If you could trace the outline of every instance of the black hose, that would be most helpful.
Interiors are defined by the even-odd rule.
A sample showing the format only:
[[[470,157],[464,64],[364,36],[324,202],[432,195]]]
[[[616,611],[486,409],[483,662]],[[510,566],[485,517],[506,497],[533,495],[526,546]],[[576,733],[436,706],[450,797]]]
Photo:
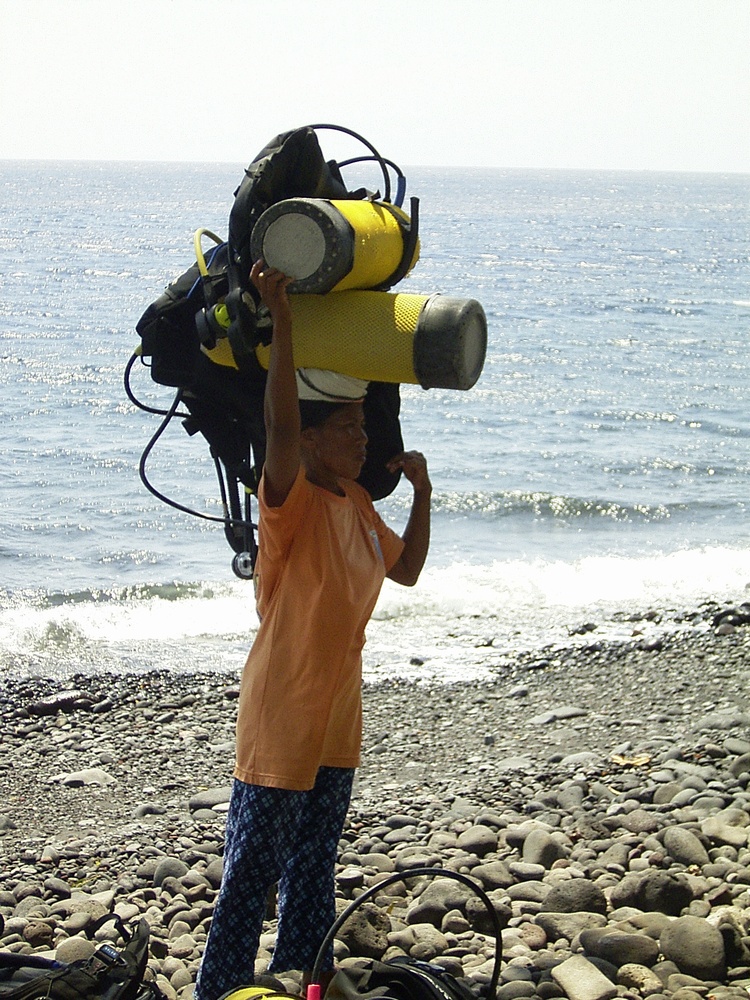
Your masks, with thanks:
[[[391,160],[372,155],[374,156],[365,156],[353,157],[343,161],[338,161],[338,167],[341,169],[356,163],[375,161],[381,163],[381,170],[383,163],[392,168],[397,177],[397,191],[395,199],[393,203],[398,207],[402,207],[406,186],[406,179],[400,167]],[[390,199],[384,198],[385,202]]]
[[[316,124],[308,126],[314,130],[323,129],[327,129],[341,132],[354,138],[368,148],[380,165],[384,180],[384,201],[390,201],[391,186],[390,177],[385,161],[378,151],[371,143],[358,133],[346,127],[332,124]]]
[[[140,357],[141,361],[143,356],[136,352],[130,358],[126,366],[123,379],[125,391],[131,402],[138,408],[146,412],[162,416],[164,416],[170,411],[150,406],[142,402],[134,395],[130,382],[130,374],[135,363]],[[185,412],[174,412],[171,416],[177,416],[181,418],[185,418],[189,417],[189,413]]]
[[[227,516],[217,516],[197,511],[170,499],[155,488],[150,482],[146,474],[146,462],[155,445],[166,429],[176,412],[182,397],[182,390],[178,389],[171,407],[165,414],[164,418],[142,453],[139,465],[139,475],[143,484],[149,492],[162,502],[182,512],[205,520],[222,524],[226,526],[235,525],[245,528],[255,529],[257,526],[240,518],[234,518]],[[223,479],[219,481],[223,484]]]
[[[320,946],[311,974],[311,984],[320,985],[321,966],[327,951],[336,935],[345,922],[362,904],[376,895],[389,885],[417,876],[446,877],[458,881],[472,889],[484,904],[491,918],[495,940],[495,960],[491,979],[486,989],[486,997],[490,1000],[494,1000],[501,970],[502,954],[502,929],[492,902],[482,888],[472,879],[462,873],[447,869],[431,867],[418,867],[405,872],[392,875],[366,890],[345,908],[330,928]]]

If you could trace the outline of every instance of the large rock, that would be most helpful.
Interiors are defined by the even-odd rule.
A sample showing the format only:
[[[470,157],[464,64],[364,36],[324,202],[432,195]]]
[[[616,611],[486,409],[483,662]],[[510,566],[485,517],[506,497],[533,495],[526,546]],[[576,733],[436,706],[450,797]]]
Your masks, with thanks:
[[[546,869],[552,868],[553,863],[566,855],[563,846],[544,829],[539,828],[531,831],[524,841],[522,855],[524,861],[534,864],[540,864]]]
[[[580,955],[575,955],[551,970],[552,979],[563,989],[569,1000],[612,1000],[618,993],[617,986],[608,979],[596,966]]]
[[[424,961],[428,961],[445,952],[449,947],[447,937],[430,923],[411,925],[404,929],[387,934],[387,942],[400,948],[413,957]]]
[[[607,901],[604,892],[598,886],[584,878],[576,878],[568,881],[559,883],[552,887],[542,903],[542,912],[559,912],[572,913],[584,911],[601,914],[607,914]]]
[[[732,816],[731,811],[724,811],[726,813],[708,817],[701,822],[701,832],[712,841],[721,845],[727,845],[737,848],[746,846],[748,837],[747,826],[739,825]],[[742,816],[748,815],[743,812]]]
[[[705,847],[698,837],[688,829],[677,826],[667,828],[664,834],[664,846],[674,860],[686,866],[696,865],[701,866],[709,863],[709,857]]]
[[[608,930],[603,933],[596,931],[585,931],[581,933],[580,941],[586,952],[590,955],[604,960],[617,967],[626,964],[636,964],[650,967],[656,962],[659,955],[659,944],[652,938],[644,934],[613,930]]]
[[[223,872],[223,858],[219,857],[212,860],[207,866],[204,873],[207,880],[214,889],[218,889],[221,883]]]
[[[672,921],[663,931],[659,940],[661,950],[666,959],[673,961],[682,972],[704,981],[722,981],[726,974],[726,962],[723,936],[720,931],[706,920],[696,916],[685,916]]]
[[[653,911],[649,912],[634,911],[625,919],[620,921],[615,925],[615,929],[645,934],[657,941],[665,927],[671,922],[672,918],[662,913]]]
[[[515,880],[509,869],[508,864],[502,860],[495,860],[474,867],[471,871],[472,877],[479,879],[486,891],[507,888],[514,884]]]
[[[172,857],[165,857],[159,861],[154,872],[153,879],[154,886],[158,887],[162,886],[167,879],[179,879],[186,875],[189,870],[187,864],[179,859]]]
[[[646,911],[657,911],[672,916],[678,916],[693,899],[693,894],[685,875],[656,870],[650,870],[643,873],[628,875],[611,890],[610,901],[613,908],[632,907]]]
[[[464,850],[481,858],[496,850],[498,845],[498,833],[485,825],[474,825],[458,836],[457,845],[459,849]]]
[[[61,777],[61,783],[67,787],[79,787],[91,785],[109,785],[115,783],[115,778],[101,768],[88,768],[66,774]]]
[[[338,937],[347,947],[351,955],[377,959],[381,958],[388,946],[389,940],[390,921],[388,916],[378,907],[370,903],[363,903],[349,918],[338,933]]]
[[[745,966],[750,964],[750,912],[735,905],[724,905],[713,908],[706,918],[708,922],[719,930],[723,937],[726,961],[728,966]]]
[[[464,909],[471,926],[474,930],[482,934],[493,935],[495,931],[495,923],[485,903],[476,896],[467,898]],[[487,894],[499,924],[501,930],[508,925],[512,913],[511,909],[504,900],[502,890]]]
[[[73,928],[80,930],[91,922],[99,920],[108,914],[111,910],[114,898],[114,891],[105,891],[98,893],[90,894],[79,891],[74,891],[69,898],[60,900],[54,905],[53,912],[61,914],[68,918],[65,926],[74,933]],[[72,919],[73,923],[69,924]]]
[[[79,689],[72,689],[58,692],[31,704],[28,710],[31,715],[38,716],[54,715],[60,712],[66,713],[77,709],[90,710],[94,703],[95,699]]]
[[[617,983],[629,990],[634,991],[641,997],[646,997],[663,992],[663,985],[659,977],[648,967],[632,963],[626,963],[618,968]]]
[[[201,791],[193,795],[189,800],[188,806],[191,813],[196,811],[214,809],[214,807],[228,804],[231,796],[231,785],[211,788]]]
[[[443,919],[450,910],[458,909],[463,912],[468,899],[475,895],[469,887],[464,885],[456,880],[444,878],[438,878],[431,882],[407,912],[406,920],[409,924],[430,923],[439,928]]]
[[[604,915],[590,912],[567,913],[561,912],[548,912],[543,910],[535,916],[535,923],[544,930],[548,939],[553,942],[562,939],[572,942],[583,930],[597,928],[606,928],[607,920]]]
[[[48,923],[41,920],[32,920],[27,923],[22,932],[22,937],[31,947],[36,949],[45,948],[50,948],[53,942],[54,928]]]
[[[69,964],[76,961],[83,961],[91,958],[98,946],[92,941],[84,937],[76,936],[62,939],[56,949],[55,956],[56,960],[62,963]]]

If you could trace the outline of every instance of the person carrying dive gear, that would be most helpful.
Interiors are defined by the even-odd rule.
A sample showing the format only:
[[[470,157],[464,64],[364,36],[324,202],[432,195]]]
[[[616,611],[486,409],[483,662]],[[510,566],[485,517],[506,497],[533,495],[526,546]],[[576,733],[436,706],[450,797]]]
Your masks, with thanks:
[[[218,1000],[225,992],[254,982],[254,965],[270,887],[278,881],[278,933],[269,973],[310,969],[335,913],[334,878],[336,854],[350,800],[354,771],[361,758],[361,656],[365,629],[385,577],[407,586],[415,585],[427,556],[430,533],[431,486],[425,457],[415,450],[398,453],[386,464],[391,472],[402,471],[413,487],[413,499],[407,526],[401,537],[383,523],[365,490],[355,482],[365,460],[367,442],[362,401],[364,383],[335,386],[310,401],[293,363],[291,311],[287,294],[289,278],[257,261],[250,275],[272,317],[273,333],[264,400],[266,455],[259,490],[259,553],[256,568],[256,595],[260,624],[242,676],[238,716],[236,766],[226,829],[223,878],[196,986],[195,1000]],[[323,967],[333,969],[332,946]]]

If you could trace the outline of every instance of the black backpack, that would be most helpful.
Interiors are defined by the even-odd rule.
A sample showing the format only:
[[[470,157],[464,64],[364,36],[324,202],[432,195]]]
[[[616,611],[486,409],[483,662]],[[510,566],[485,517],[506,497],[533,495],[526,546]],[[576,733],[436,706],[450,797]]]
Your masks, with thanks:
[[[255,357],[255,346],[270,343],[271,323],[249,282],[251,233],[257,220],[270,205],[291,197],[352,199],[368,197],[366,190],[347,191],[339,168],[360,160],[374,159],[382,166],[385,202],[390,200],[392,170],[399,181],[395,204],[402,204],[406,180],[397,165],[383,159],[363,137],[338,126],[318,125],[292,130],[275,137],[253,160],[235,194],[226,243],[206,231],[217,245],[176,279],[148,306],[135,327],[141,339],[140,349],[131,357],[125,372],[125,390],[135,406],[164,418],[142,455],[139,472],[146,488],[161,500],[182,511],[223,523],[226,537],[235,554],[232,569],[243,578],[251,575],[257,549],[250,505],[258,485],[265,456],[263,407],[266,373]],[[152,485],[146,473],[147,456],[174,417],[181,418],[187,434],[201,434],[208,443],[215,464],[224,512],[223,518],[200,513],[170,499]],[[398,384],[371,381],[364,404],[368,451],[359,481],[375,501],[393,492],[401,474],[388,472],[384,463],[403,448],[400,424],[400,393]],[[139,359],[146,364],[155,383],[178,389],[173,404],[167,411],[142,404],[131,388],[131,371]],[[315,130],[330,128],[345,132],[363,142],[371,154],[341,163],[325,160]],[[236,367],[215,363],[202,349],[215,347],[211,318],[220,302],[230,318],[226,333]],[[404,260],[411,259],[412,241],[404,249]],[[402,276],[398,269],[390,279],[394,284]],[[416,240],[416,225],[409,240]]]
[[[90,959],[65,964],[28,955],[0,951],[0,1000],[109,1000],[137,1000],[164,996],[153,983],[145,984],[144,979],[148,957],[149,927],[144,918],[131,936],[118,922],[126,938],[125,947],[119,950],[109,943],[102,944]]]

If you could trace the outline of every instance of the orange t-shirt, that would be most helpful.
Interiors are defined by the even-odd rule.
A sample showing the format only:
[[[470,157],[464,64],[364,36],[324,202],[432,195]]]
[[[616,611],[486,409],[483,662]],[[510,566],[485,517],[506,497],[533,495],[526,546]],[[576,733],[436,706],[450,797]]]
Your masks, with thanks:
[[[400,557],[404,541],[383,523],[365,490],[352,481],[342,480],[343,497],[309,483],[302,469],[282,507],[272,508],[265,503],[263,479],[260,488],[259,554],[257,565],[257,605],[261,622],[243,672],[239,704],[235,776],[246,783],[298,790],[311,789],[320,766],[353,767],[359,765],[361,742],[361,652],[365,639],[364,632],[386,574]]]

